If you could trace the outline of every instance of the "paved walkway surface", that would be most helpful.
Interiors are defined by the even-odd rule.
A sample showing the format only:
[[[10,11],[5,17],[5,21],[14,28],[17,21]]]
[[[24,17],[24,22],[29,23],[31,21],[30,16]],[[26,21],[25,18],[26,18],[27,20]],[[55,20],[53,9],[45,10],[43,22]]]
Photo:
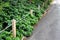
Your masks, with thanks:
[[[36,28],[33,33],[33,35],[27,40],[60,40],[60,1],[59,3],[60,0],[54,0],[54,1],[51,7],[46,16],[41,19],[38,24]]]

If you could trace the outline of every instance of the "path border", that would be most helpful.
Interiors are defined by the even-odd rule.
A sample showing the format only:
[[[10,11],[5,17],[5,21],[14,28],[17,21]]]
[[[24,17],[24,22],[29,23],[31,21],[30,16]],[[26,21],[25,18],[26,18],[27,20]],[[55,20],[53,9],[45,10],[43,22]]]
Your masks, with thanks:
[[[44,12],[44,14],[42,14],[42,16],[34,26],[35,29],[39,21],[40,20],[44,17],[45,17],[48,12],[50,9],[52,5],[53,0],[52,1],[48,7]],[[28,37],[25,37],[25,40],[28,40],[31,36],[30,37],[26,38]],[[32,34],[33,36],[33,33]],[[24,39],[24,38],[23,37],[23,39]]]

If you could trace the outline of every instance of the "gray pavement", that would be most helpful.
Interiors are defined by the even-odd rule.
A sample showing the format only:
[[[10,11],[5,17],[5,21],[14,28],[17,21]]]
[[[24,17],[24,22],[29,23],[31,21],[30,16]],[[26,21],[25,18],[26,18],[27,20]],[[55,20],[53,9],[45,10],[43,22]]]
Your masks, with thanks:
[[[53,4],[48,12],[45,17],[42,18],[37,25],[38,26],[34,29],[33,34],[30,38],[27,39],[30,40],[60,40],[60,4],[58,2],[60,1],[57,2]],[[58,0],[56,0],[56,1],[57,1]]]

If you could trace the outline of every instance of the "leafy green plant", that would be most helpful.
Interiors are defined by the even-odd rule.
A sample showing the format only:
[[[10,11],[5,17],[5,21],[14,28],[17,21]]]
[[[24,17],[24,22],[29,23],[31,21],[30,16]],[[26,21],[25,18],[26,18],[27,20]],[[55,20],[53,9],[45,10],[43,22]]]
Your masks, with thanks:
[[[12,27],[10,27],[4,31],[5,32],[0,33],[0,40],[21,40],[23,36],[29,37],[29,35],[30,37],[33,31],[33,25],[37,23],[38,22],[38,18],[39,20],[42,16],[42,15],[47,8],[50,3],[50,0],[46,3],[44,7],[42,7],[43,3],[45,3],[45,0],[36,0],[38,1],[34,0],[31,0],[31,2],[28,0],[0,0],[0,32],[2,30],[7,26],[11,24],[11,20],[14,19],[17,21],[16,25],[17,31],[16,29],[17,33],[16,31],[17,35],[16,39],[15,37],[14,39],[11,32],[10,32],[12,29]],[[31,16],[31,14],[30,14],[30,10],[34,10]],[[38,5],[42,6],[40,7],[42,8],[38,10]],[[32,15],[33,15],[33,16],[32,17]]]

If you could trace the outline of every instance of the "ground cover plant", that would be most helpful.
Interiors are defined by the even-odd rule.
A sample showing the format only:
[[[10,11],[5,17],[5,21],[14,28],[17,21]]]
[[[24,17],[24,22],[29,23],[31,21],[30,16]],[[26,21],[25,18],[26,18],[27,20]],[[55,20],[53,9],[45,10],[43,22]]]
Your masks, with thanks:
[[[38,1],[34,0],[0,0],[0,36],[0,40],[21,40],[23,36],[29,37],[32,33],[33,29],[33,25],[37,23],[38,22],[38,18],[39,20],[42,16],[42,15],[44,12],[48,7],[48,5],[50,5],[51,0],[48,0],[46,3],[46,0],[36,0]],[[11,20],[14,19],[17,21],[16,25],[17,29],[16,32],[17,30],[16,34],[17,32],[17,37],[15,38],[13,38],[11,30],[12,30],[12,27],[11,26],[3,32],[1,32],[2,29],[3,31],[4,27],[5,29],[7,25],[8,27],[11,23]],[[33,10],[33,13],[31,15],[30,10]],[[40,6],[40,8],[37,7]]]

